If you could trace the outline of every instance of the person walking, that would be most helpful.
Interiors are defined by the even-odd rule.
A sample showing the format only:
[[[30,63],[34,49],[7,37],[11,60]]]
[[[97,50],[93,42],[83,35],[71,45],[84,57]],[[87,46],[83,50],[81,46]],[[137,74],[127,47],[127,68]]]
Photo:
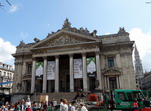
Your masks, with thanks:
[[[79,111],[88,111],[86,107],[85,107],[83,102],[81,102],[80,105],[81,106],[81,110]]]
[[[30,105],[28,105],[28,108],[27,106],[26,111],[32,111],[30,107]]]
[[[72,101],[71,104],[71,110],[69,111],[77,111],[74,105],[75,105],[75,101]]]
[[[133,104],[133,107],[134,111],[139,111],[139,108],[137,100],[135,100]]]
[[[145,96],[143,103],[144,107],[146,108],[150,108],[150,100],[149,102]]]
[[[68,111],[68,102],[65,98],[63,101],[62,111]]]

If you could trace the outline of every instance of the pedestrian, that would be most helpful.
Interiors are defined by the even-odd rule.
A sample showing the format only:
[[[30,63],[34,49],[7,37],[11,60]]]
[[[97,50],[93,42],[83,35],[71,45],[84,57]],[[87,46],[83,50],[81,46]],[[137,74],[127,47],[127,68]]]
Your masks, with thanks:
[[[86,107],[85,107],[83,102],[80,102],[81,110],[79,111],[88,111]]]
[[[65,99],[64,98],[63,103],[62,111],[68,111],[68,101]]]
[[[143,103],[144,107],[146,108],[150,108],[150,100],[149,102],[145,96]]]
[[[71,111],[77,111],[74,105],[75,105],[75,101],[72,101],[71,104]]]
[[[43,107],[44,111],[47,111],[47,102],[45,101],[43,105]]]
[[[72,107],[70,100],[68,103],[68,111],[71,111],[71,105]]]
[[[28,108],[27,106],[26,111],[32,111],[30,107],[30,105],[28,105]]]
[[[63,105],[63,99],[60,99],[60,111],[62,111]]]
[[[139,108],[137,100],[134,100],[133,107],[134,111],[139,111]]]

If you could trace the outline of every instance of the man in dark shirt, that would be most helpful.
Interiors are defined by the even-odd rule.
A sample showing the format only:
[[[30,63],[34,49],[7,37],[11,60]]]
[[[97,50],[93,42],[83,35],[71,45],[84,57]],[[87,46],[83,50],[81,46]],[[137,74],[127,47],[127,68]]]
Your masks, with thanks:
[[[147,98],[144,98],[143,104],[145,108],[150,108],[150,101],[147,100]]]

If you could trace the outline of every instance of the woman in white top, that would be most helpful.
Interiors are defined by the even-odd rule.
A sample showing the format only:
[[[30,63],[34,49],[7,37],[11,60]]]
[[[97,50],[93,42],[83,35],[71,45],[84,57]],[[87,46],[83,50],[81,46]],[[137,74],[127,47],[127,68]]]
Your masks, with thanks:
[[[63,101],[62,111],[68,111],[68,102],[65,98]]]

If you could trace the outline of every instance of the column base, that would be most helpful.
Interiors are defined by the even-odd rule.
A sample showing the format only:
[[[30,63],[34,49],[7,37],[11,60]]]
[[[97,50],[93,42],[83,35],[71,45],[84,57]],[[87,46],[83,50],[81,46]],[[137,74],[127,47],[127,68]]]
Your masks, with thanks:
[[[70,89],[70,92],[74,92],[74,89]]]
[[[59,92],[59,90],[57,89],[55,89],[55,92]]]
[[[84,91],[87,92],[89,90],[86,88],[84,88]]]
[[[41,92],[44,93],[48,93],[45,91]]]

